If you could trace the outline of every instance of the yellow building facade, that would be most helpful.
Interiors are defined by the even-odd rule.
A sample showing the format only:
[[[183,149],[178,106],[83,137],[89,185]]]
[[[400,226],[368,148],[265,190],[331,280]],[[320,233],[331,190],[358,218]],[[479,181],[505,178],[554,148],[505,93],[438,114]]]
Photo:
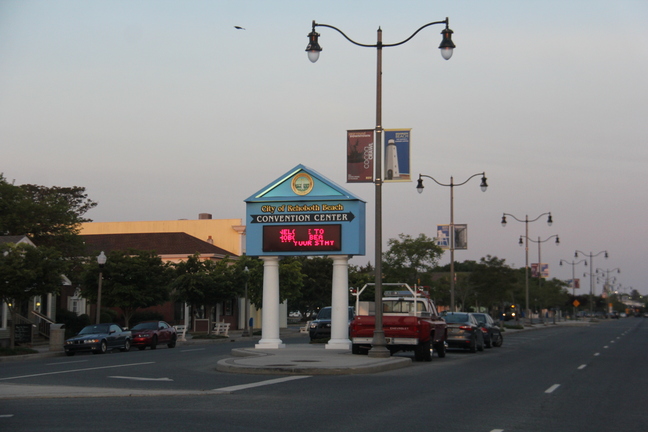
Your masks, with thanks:
[[[158,233],[183,232],[197,238],[215,245],[238,256],[242,255],[245,251],[245,227],[240,219],[212,219],[210,214],[200,214],[199,219],[193,220],[147,221],[111,222],[91,222],[81,224],[80,231],[81,235],[104,234]]]

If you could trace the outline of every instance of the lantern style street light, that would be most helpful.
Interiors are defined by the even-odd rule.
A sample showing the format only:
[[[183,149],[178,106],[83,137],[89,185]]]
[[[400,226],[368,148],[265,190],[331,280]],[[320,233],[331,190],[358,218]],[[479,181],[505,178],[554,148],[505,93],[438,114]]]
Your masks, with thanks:
[[[587,262],[586,260],[572,261],[571,262],[563,259],[561,259],[559,263],[560,267],[564,263],[568,264],[572,266],[572,292],[574,299],[575,297],[576,282],[575,275],[575,266],[583,262],[585,266],[587,266]],[[574,304],[574,319],[576,319],[576,307]]]
[[[416,188],[418,193],[420,194],[424,191],[423,178],[425,177],[433,180],[436,184],[450,188],[450,219],[449,236],[450,258],[450,292],[451,296],[450,303],[450,310],[454,312],[455,310],[455,272],[454,268],[455,258],[454,260],[455,242],[454,213],[454,187],[464,185],[473,178],[477,176],[482,176],[480,187],[483,193],[488,189],[487,179],[484,172],[471,175],[465,182],[455,184],[452,177],[450,177],[450,183],[448,184],[441,183],[431,176],[420,174]]]
[[[376,119],[374,152],[375,170],[375,277],[375,326],[372,347],[368,353],[369,357],[390,357],[390,352],[387,348],[383,329],[382,310],[382,185],[382,136],[383,132],[382,121],[382,49],[402,45],[410,40],[423,29],[432,25],[445,24],[445,29],[440,33],[444,36],[439,47],[442,57],[447,60],[451,58],[455,45],[452,41],[451,36],[454,32],[448,27],[449,19],[442,21],[431,22],[422,26],[406,39],[398,43],[386,44],[382,43],[382,30],[378,27],[377,34],[377,42],[373,44],[362,44],[351,39],[342,31],[334,26],[312,22],[312,31],[308,34],[309,42],[306,49],[310,61],[316,63],[322,50],[318,40],[320,34],[315,31],[316,27],[323,27],[335,30],[351,43],[360,47],[373,48],[377,49],[376,100]]]
[[[551,212],[541,213],[537,218],[530,220],[527,214],[524,220],[518,218],[512,214],[504,213],[502,217],[501,223],[502,227],[505,227],[507,223],[506,216],[509,216],[519,222],[525,222],[525,238],[527,239],[525,247],[525,295],[526,297],[525,312],[530,318],[529,297],[529,250],[528,246],[529,230],[528,226],[530,222],[534,222],[540,219],[543,215],[548,215],[547,223],[550,227],[553,222]]]
[[[100,324],[101,299],[102,297],[102,274],[104,266],[107,260],[107,258],[103,251],[97,256],[97,262],[99,266],[98,292],[97,297],[96,323],[96,324]]]
[[[537,271],[539,294],[540,290],[542,278],[542,273],[541,262],[542,264],[541,255],[541,244],[555,237],[555,244],[558,245],[560,244],[560,240],[558,235],[553,235],[543,240],[541,240],[539,236],[537,241],[527,237],[526,240],[533,242],[538,244],[538,264]],[[522,239],[527,236],[520,236],[519,244],[521,247],[524,243]],[[541,315],[543,314],[539,313],[540,322],[544,322]]]
[[[579,253],[589,258],[589,265],[590,271],[589,269],[590,289],[589,299],[590,307],[590,316],[593,312],[593,294],[594,290],[593,265],[593,258],[602,254],[604,254],[604,258],[607,259],[608,257],[608,252],[604,250],[594,254],[591,252],[587,254],[576,249],[574,257],[577,258]]]

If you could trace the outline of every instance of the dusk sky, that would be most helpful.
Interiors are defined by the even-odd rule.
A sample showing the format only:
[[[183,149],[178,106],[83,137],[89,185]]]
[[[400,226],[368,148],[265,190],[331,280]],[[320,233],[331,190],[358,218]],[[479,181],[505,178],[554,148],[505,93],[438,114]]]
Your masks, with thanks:
[[[455,189],[455,223],[468,225],[468,251],[456,251],[456,261],[496,256],[517,269],[525,265],[524,248],[517,245],[526,225],[509,217],[505,229],[500,224],[503,212],[529,220],[551,211],[554,223],[547,227],[545,216],[529,225],[529,238],[543,240],[557,234],[562,243],[542,242],[542,261],[550,264],[550,278],[571,279],[572,266],[558,266],[560,259],[574,261],[575,250],[595,254],[608,251],[594,258],[594,269],[614,270],[618,288],[648,294],[648,284],[642,269],[648,256],[648,2],[644,0],[440,1],[250,1],[155,1],[149,0],[71,1],[0,1],[0,170],[9,181],[54,186],[83,186],[98,206],[86,215],[97,222],[149,220],[197,219],[199,213],[211,213],[214,218],[245,218],[245,199],[299,163],[315,170],[367,201],[367,256],[353,257],[352,264],[374,263],[374,185],[346,183],[346,130],[375,128],[376,107],[376,49],[355,46],[332,29],[318,27],[322,51],[318,63],[310,63],[305,52],[312,21],[335,26],[359,43],[375,44],[379,26],[386,44],[401,42],[426,23],[449,18],[456,49],[448,62],[439,53],[442,25],[429,26],[404,45],[383,49],[383,128],[411,129],[412,182],[385,184],[383,199],[384,243],[400,234],[436,236],[436,225],[450,223],[450,190],[427,180],[421,196],[415,190],[418,173],[457,183],[485,170],[490,189],[482,194],[478,177]],[[575,267],[582,287],[576,294],[589,294],[589,267]],[[537,262],[538,247],[530,244],[529,262]],[[446,253],[440,263],[450,262]]]

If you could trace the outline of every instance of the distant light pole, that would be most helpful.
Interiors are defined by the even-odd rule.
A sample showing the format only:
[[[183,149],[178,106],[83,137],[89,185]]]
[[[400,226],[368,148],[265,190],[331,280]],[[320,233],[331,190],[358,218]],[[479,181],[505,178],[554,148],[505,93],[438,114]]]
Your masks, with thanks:
[[[528,273],[529,265],[529,259],[528,238],[529,234],[528,223],[537,221],[541,216],[548,215],[547,223],[550,227],[553,223],[552,219],[551,212],[547,212],[541,214],[533,220],[529,220],[528,215],[526,215],[524,221],[511,214],[504,213],[502,217],[501,224],[504,228],[507,223],[506,216],[510,216],[519,222],[525,222],[525,236],[527,239],[525,249],[525,286],[526,302],[525,306],[526,314],[528,315],[530,314],[529,303],[529,277]]]
[[[608,257],[608,251],[601,251],[595,254],[591,253],[587,254],[576,249],[574,257],[577,258],[579,253],[589,258],[589,265],[590,269],[589,273],[590,285],[590,295],[589,293],[590,301],[590,315],[594,314],[593,313],[593,294],[594,290],[593,265],[593,258],[602,254],[604,254],[605,259],[609,258]]]
[[[538,289],[539,287],[538,295],[540,295],[540,291],[542,278],[541,257],[541,244],[555,237],[555,244],[558,245],[560,244],[560,240],[558,235],[553,235],[543,240],[542,240],[538,236],[538,240],[534,240],[525,236],[520,236],[519,243],[521,247],[524,243],[522,239],[526,238],[527,242],[530,241],[538,244],[538,265],[537,269],[538,283]],[[539,311],[540,322],[543,322],[542,315]]]
[[[585,266],[587,266],[587,262],[586,260],[572,261],[572,262],[562,259],[561,259],[559,264],[562,266],[563,262],[572,266],[572,286],[573,296],[575,299],[575,288],[576,290],[575,283],[576,285],[575,278],[575,266],[583,262]],[[574,319],[576,319],[576,306],[574,306]]]
[[[432,25],[445,24],[445,29],[440,33],[444,36],[439,47],[443,58],[447,60],[451,58],[455,45],[452,41],[451,36],[453,32],[449,27],[449,19],[447,18],[443,21],[431,22],[422,26],[406,39],[400,42],[392,44],[382,44],[382,29],[377,29],[377,42],[373,44],[362,44],[351,39],[343,32],[334,26],[312,22],[312,31],[308,34],[309,42],[306,49],[310,61],[316,63],[322,50],[318,42],[319,34],[315,30],[316,26],[330,28],[336,31],[353,44],[361,47],[376,48],[377,52],[376,97],[376,120],[374,154],[375,168],[375,276],[375,326],[372,347],[368,354],[372,357],[390,357],[390,352],[386,347],[386,340],[384,335],[382,315],[382,207],[382,135],[383,131],[382,124],[382,48],[402,45],[410,40],[423,29]]]
[[[250,337],[249,326],[249,316],[248,293],[249,270],[246,265],[244,269],[245,277],[245,294],[244,307],[245,311],[244,316],[245,322],[244,326],[244,330],[241,337]]]
[[[100,324],[101,298],[102,300],[102,274],[104,266],[107,260],[107,258],[103,251],[97,256],[97,262],[99,266],[98,292],[97,301],[96,320],[96,324]]]
[[[482,177],[480,186],[482,191],[485,192],[488,187],[485,172],[474,174],[463,182],[455,184],[452,177],[450,177],[450,183],[448,184],[441,183],[431,176],[420,174],[416,188],[418,193],[420,194],[424,191],[423,177],[429,178],[435,182],[436,184],[450,188],[450,225],[449,229],[450,251],[450,291],[451,297],[450,306],[450,310],[454,312],[455,310],[455,277],[454,262],[455,240],[454,217],[454,187],[464,185],[473,178],[481,175]]]
[[[602,275],[605,274],[605,279],[603,291],[610,295],[614,292],[613,291],[611,287],[615,282],[616,284],[616,278],[613,278],[612,283],[610,283],[610,278],[609,274],[616,271],[619,275],[620,274],[620,270],[621,269],[617,268],[610,270],[605,270],[597,268],[596,271],[597,275],[600,272]],[[612,307],[608,306],[608,312],[611,312],[611,308]]]

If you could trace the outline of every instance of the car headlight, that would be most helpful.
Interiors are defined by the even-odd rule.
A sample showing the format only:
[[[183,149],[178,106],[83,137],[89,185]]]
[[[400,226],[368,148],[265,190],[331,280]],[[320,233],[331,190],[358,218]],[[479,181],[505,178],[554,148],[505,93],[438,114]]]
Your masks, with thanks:
[[[87,339],[89,340],[84,340],[84,343],[88,344],[91,343],[98,343],[101,341],[98,339]]]
[[[315,323],[311,323],[310,326],[311,329],[313,329],[317,328],[317,324]]]

